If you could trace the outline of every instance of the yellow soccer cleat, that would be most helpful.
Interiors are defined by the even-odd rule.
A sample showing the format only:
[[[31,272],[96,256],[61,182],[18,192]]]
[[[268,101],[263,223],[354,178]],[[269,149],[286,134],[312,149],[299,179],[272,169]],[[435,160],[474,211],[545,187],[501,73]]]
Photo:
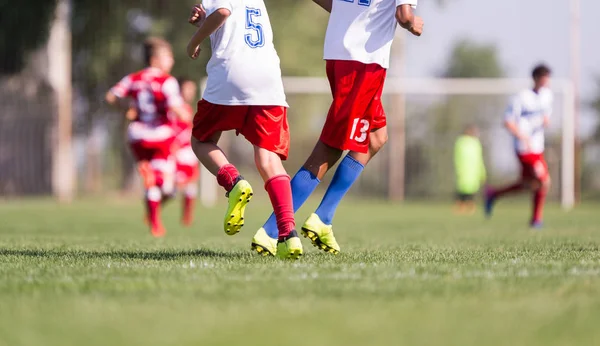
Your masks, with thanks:
[[[253,196],[253,191],[251,186],[248,181],[241,179],[236,184],[231,191],[227,194],[228,198],[228,208],[225,216],[224,225],[225,233],[229,235],[236,235],[244,225],[244,214],[246,206]]]
[[[277,256],[282,259],[289,259],[296,260],[300,258],[303,254],[303,246],[295,230],[288,237],[285,241],[279,241],[277,251]]]
[[[327,225],[322,222],[318,215],[317,216],[314,212],[306,221],[302,227],[302,232],[303,236],[311,240],[314,246],[328,253],[337,254],[340,252],[340,248],[334,236],[331,225]]]
[[[264,228],[261,227],[257,232],[252,240],[251,249],[256,252],[260,255],[265,256],[275,256],[277,253],[277,239],[274,239],[268,236]]]

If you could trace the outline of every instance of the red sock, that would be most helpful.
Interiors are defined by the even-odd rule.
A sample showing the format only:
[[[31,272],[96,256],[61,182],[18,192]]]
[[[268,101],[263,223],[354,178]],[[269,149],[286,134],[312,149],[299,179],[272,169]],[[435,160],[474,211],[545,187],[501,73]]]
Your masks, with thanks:
[[[153,235],[158,236],[164,235],[164,230],[160,218],[160,208],[162,193],[159,187],[153,186],[147,190],[146,198],[146,202],[148,213],[148,220],[150,224]]]
[[[497,198],[501,197],[505,195],[521,191],[524,187],[524,184],[521,182],[519,182],[514,184],[498,190],[494,191],[493,194],[494,197]]]
[[[224,187],[227,192],[231,191],[237,179],[240,175],[237,169],[232,164],[223,165],[219,170],[217,174],[217,181],[220,186]]]
[[[543,217],[543,210],[546,197],[547,193],[546,189],[542,187],[543,188],[540,188],[534,192],[533,204],[533,208],[532,223],[535,222],[541,222]]]
[[[182,220],[184,225],[188,225],[189,227],[193,221],[193,213],[195,198],[185,195],[183,201],[183,215]]]
[[[287,175],[279,175],[268,180],[265,184],[265,188],[270,198],[273,207],[277,222],[277,226],[279,231],[279,239],[285,239],[295,228],[292,195],[290,181],[290,177]]]

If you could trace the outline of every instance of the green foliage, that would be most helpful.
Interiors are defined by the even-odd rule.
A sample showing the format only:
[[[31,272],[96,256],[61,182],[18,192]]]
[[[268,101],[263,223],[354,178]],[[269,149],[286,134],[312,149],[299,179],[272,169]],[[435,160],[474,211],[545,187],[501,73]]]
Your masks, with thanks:
[[[34,0],[22,1],[2,0],[0,3],[0,75],[18,73],[24,66],[26,62],[27,53],[41,46],[45,42],[48,35],[50,19],[54,17],[55,0]]]
[[[501,78],[504,74],[503,69],[498,57],[497,49],[494,45],[480,44],[467,40],[463,40],[456,43],[452,50],[449,61],[443,75],[448,78]]]
[[[103,345],[178,345],[316,346],[333,345],[526,345],[530,346],[591,345],[600,337],[600,261],[599,204],[584,205],[567,214],[551,204],[547,213],[547,230],[534,233],[526,229],[528,202],[498,204],[496,218],[487,222],[478,216],[460,218],[451,214],[451,205],[398,205],[362,200],[345,200],[336,216],[336,234],[343,251],[338,257],[317,252],[303,239],[308,255],[293,263],[255,256],[249,252],[250,238],[270,211],[266,202],[250,205],[246,229],[234,238],[222,233],[222,209],[197,209],[198,222],[192,229],[181,229],[177,224],[179,204],[169,204],[163,213],[170,234],[163,240],[151,239],[142,223],[142,203],[119,198],[108,201],[80,201],[70,206],[57,207],[53,202],[14,202],[0,204],[2,231],[0,242],[0,345]],[[312,200],[296,219],[302,221],[318,201]]]

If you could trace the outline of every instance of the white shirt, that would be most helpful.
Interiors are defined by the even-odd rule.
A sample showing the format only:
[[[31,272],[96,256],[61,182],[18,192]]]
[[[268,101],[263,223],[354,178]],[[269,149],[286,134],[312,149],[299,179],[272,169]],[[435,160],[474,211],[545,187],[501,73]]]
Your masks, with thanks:
[[[273,43],[273,33],[266,7],[263,0],[204,0],[203,4],[208,16],[220,8],[229,10],[231,14],[221,28],[211,35],[212,56],[207,66],[208,82],[203,98],[209,102],[222,105],[237,105],[288,106],[285,95],[281,76],[280,61]]]
[[[387,69],[389,65],[391,47],[397,26],[397,21],[395,15],[398,6],[408,4],[416,8],[418,0],[334,0],[325,39],[324,60],[346,60],[357,61],[367,64],[375,63]]]
[[[528,137],[530,148],[528,149],[522,141],[515,137],[514,142],[515,150],[520,154],[540,154],[544,152],[545,141],[544,137],[544,117],[551,117],[553,102],[553,94],[551,90],[544,88],[537,93],[530,89],[523,90],[513,98],[505,114],[505,120],[515,122],[520,133]]]

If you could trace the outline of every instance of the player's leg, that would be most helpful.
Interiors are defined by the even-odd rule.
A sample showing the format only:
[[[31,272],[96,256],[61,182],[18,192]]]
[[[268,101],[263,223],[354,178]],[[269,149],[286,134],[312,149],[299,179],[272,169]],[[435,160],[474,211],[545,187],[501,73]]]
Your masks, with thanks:
[[[318,208],[302,226],[303,234],[309,238],[315,246],[327,252],[338,253],[340,248],[333,234],[332,223],[335,212],[341,201],[359,177],[367,163],[374,157],[387,142],[388,138],[385,114],[381,102],[381,98],[385,77],[385,70],[377,65],[367,65],[355,62],[336,62],[334,68],[335,81],[334,95],[339,92],[344,94],[334,96],[334,102],[323,131],[321,139],[324,143],[342,150],[347,149],[351,151],[342,159],[324,196]]]
[[[162,193],[160,188],[157,183],[157,178],[150,162],[152,157],[152,151],[143,148],[139,142],[134,142],[130,144],[135,157],[138,161],[137,168],[144,185],[144,202],[146,210],[146,218],[147,222],[150,227],[151,234],[156,237],[160,237],[164,236],[166,232],[162,224],[160,216],[160,206],[162,199]]]
[[[268,243],[269,247],[265,247],[265,243],[257,239],[253,240],[252,246],[255,251],[260,252],[267,251],[271,254],[277,253],[278,257],[296,259],[302,255],[303,249],[295,229],[295,225],[290,178],[283,166],[279,155],[266,149],[255,146],[254,147],[256,165],[259,172],[265,183],[265,189],[269,196],[274,212],[278,234],[275,243],[269,235]],[[262,234],[257,234],[256,238],[260,238]],[[273,249],[273,243],[278,247]],[[262,236],[267,235],[265,231]]]
[[[328,188],[320,204],[315,213],[324,224],[331,225],[338,205],[356,181],[368,163],[381,149],[386,143],[388,138],[386,125],[383,127],[375,130],[370,133],[369,148],[368,152],[364,153],[353,151],[349,152],[340,163]]]
[[[218,147],[217,143],[220,133],[217,133],[209,140],[202,142],[194,138],[192,140],[192,147],[194,152],[200,161],[207,169],[211,173],[216,176],[218,184],[224,188],[229,201],[224,223],[224,229],[227,235],[236,235],[244,225],[244,217],[245,209],[247,204],[253,196],[253,191],[250,185],[240,174],[236,167],[230,163],[223,151]]]
[[[177,190],[181,192],[182,198],[182,210],[181,221],[184,226],[189,226],[193,223],[194,215],[194,206],[196,197],[198,192],[199,162],[190,145],[186,145],[185,147],[179,148],[175,154],[176,160],[176,178]]]
[[[330,168],[334,166],[341,156],[343,151],[338,149],[332,148],[319,141],[318,141],[311,154],[299,171],[295,174],[291,181],[291,185],[293,205],[293,209],[294,213],[302,206],[314,191]],[[264,231],[272,238],[277,238],[279,233],[275,214],[273,213],[263,226]]]
[[[236,235],[244,224],[244,215],[246,206],[253,195],[252,187],[240,174],[235,166],[231,164],[224,153],[217,144],[222,132],[228,130],[241,128],[245,117],[247,107],[227,106],[214,105],[203,100],[198,103],[198,111],[194,119],[194,124],[192,141],[192,148],[196,156],[209,172],[216,176],[218,184],[224,188],[229,201],[224,223],[224,229],[227,235]]]
[[[487,187],[485,191],[484,206],[484,212],[486,217],[491,218],[495,204],[498,199],[514,194],[519,193],[527,189],[531,182],[532,178],[531,165],[527,156],[518,156],[522,169],[520,178],[516,182],[500,188]]]
[[[543,224],[543,210],[547,194],[550,188],[551,181],[545,159],[540,155],[539,159],[534,164],[533,169],[536,177],[533,186],[533,204],[532,217],[529,225],[534,228],[540,228]]]
[[[182,224],[188,226],[192,225],[194,218],[194,207],[198,192],[198,187],[199,165],[197,164],[192,166],[190,165],[182,165],[181,168],[182,172],[181,173],[185,174],[185,179],[182,184],[180,189],[182,193]]]
[[[295,225],[293,211],[292,196],[290,184],[290,178],[283,166],[282,161],[288,157],[290,139],[287,118],[287,108],[280,106],[251,106],[248,110],[247,117],[240,132],[254,147],[254,155],[256,166],[265,184],[265,188],[270,198],[274,211],[277,234],[267,234],[264,228],[259,229],[252,241],[251,248],[263,255],[273,255],[277,254],[281,257],[295,259],[301,256],[303,251],[301,243],[295,231]]]

